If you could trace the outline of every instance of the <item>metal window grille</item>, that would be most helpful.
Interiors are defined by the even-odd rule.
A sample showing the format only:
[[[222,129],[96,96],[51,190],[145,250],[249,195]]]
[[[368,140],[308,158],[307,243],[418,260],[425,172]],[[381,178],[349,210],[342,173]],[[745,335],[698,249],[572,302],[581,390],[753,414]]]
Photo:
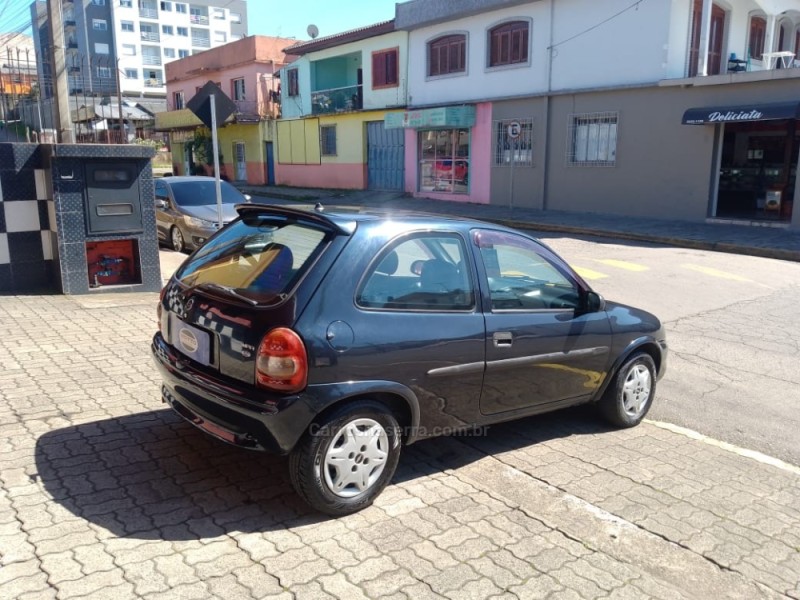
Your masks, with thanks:
[[[493,121],[494,157],[493,165],[498,167],[511,166],[533,166],[533,119],[511,119],[497,120]]]
[[[321,143],[320,141],[321,151],[322,156],[334,156],[337,154],[336,147],[336,125],[331,126],[322,126],[320,129]]]
[[[616,166],[616,160],[619,112],[601,112],[596,113],[570,114],[568,123],[567,156],[567,166],[610,167]]]

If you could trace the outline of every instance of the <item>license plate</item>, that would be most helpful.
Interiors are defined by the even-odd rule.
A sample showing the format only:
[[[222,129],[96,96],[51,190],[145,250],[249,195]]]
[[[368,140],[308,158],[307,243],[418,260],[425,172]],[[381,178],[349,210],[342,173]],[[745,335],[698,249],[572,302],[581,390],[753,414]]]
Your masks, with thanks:
[[[170,313],[171,320],[170,335],[173,345],[177,349],[183,354],[203,365],[209,365],[210,359],[210,337],[209,333],[182,321],[174,313]]]

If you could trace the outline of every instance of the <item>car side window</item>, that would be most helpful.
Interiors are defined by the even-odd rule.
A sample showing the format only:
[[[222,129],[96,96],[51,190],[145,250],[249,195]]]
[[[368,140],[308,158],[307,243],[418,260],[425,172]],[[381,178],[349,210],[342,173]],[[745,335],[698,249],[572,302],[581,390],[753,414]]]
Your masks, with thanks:
[[[474,287],[462,239],[455,234],[427,233],[412,234],[392,242],[379,253],[366,272],[356,296],[356,303],[363,308],[397,310],[454,311],[473,310],[475,305]]]
[[[504,232],[484,230],[474,230],[472,236],[473,242],[478,248],[486,272],[488,288],[490,294],[492,311],[513,310],[569,309],[573,310],[579,307],[580,295],[577,284],[542,254],[539,246],[529,239]]]

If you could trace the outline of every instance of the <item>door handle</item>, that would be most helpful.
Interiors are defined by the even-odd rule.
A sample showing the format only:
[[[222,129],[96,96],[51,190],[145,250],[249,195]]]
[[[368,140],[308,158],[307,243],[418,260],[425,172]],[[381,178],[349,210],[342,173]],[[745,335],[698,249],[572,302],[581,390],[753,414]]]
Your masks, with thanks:
[[[495,347],[511,347],[513,342],[513,336],[511,332],[495,332],[492,337],[493,337],[493,343]]]

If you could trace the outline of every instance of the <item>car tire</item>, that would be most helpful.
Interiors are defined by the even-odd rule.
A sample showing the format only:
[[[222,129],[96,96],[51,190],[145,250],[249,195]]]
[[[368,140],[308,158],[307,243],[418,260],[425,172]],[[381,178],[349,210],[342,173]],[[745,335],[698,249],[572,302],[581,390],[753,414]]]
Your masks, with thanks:
[[[622,428],[628,428],[638,425],[646,415],[652,404],[656,389],[656,367],[652,358],[648,353],[640,352],[629,357],[617,372],[609,386],[605,391],[598,404],[601,413],[606,420],[613,425]]]
[[[290,479],[297,493],[313,508],[328,515],[341,516],[356,512],[370,505],[392,479],[401,451],[401,437],[397,421],[388,408],[377,402],[367,400],[350,403],[337,408],[324,419],[314,423],[289,456]]]
[[[177,252],[184,252],[186,248],[185,240],[181,231],[177,226],[173,226],[170,231],[170,244],[173,250]]]

